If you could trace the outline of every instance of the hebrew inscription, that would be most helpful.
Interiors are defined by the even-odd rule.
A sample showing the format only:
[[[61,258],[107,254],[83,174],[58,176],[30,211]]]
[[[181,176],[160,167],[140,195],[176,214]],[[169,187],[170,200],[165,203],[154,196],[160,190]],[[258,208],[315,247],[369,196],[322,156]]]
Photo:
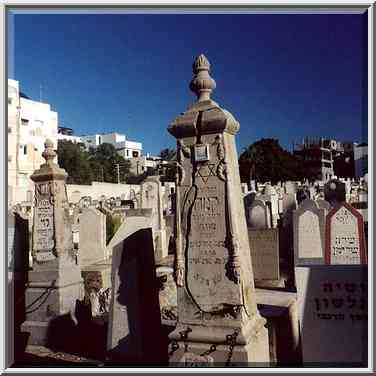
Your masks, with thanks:
[[[358,228],[358,218],[345,207],[343,205],[334,215],[331,219],[330,230],[331,231],[330,238],[330,258],[331,264],[361,264],[360,247],[360,236]]]
[[[56,258],[51,251],[53,250],[55,245],[54,234],[54,208],[51,202],[52,195],[50,189],[50,185],[47,183],[36,184],[36,202],[34,222],[34,239],[33,243],[37,261],[46,261]]]

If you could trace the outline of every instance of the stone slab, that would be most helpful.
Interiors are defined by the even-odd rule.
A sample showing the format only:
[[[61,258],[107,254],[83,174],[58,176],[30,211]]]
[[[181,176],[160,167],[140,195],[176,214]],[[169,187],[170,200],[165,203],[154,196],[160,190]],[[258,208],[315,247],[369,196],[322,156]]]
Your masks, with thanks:
[[[312,200],[306,199],[301,204],[297,210],[293,214],[294,244],[294,261],[295,265],[320,264],[324,264],[325,234],[325,210],[319,208],[317,204]]]
[[[248,228],[249,241],[250,245],[252,263],[254,276],[254,280],[279,280],[280,276],[279,269],[279,248],[278,229],[256,229]]]
[[[350,205],[344,202],[343,203],[333,208],[328,214],[326,220],[326,229],[325,260],[326,264],[367,264],[367,259],[366,248],[363,217],[359,212]]]
[[[114,247],[112,261],[112,273],[111,277],[112,285],[111,301],[109,318],[107,349],[112,359],[134,362],[144,362],[161,361],[163,357],[163,348],[161,344],[161,322],[154,256],[153,242],[150,218],[134,217],[132,225],[128,222],[128,228],[123,228],[123,237]]]
[[[304,366],[338,367],[367,366],[368,343],[367,288],[367,266],[361,265],[314,265],[296,267],[295,270],[299,309],[300,325],[302,340],[302,349]]]

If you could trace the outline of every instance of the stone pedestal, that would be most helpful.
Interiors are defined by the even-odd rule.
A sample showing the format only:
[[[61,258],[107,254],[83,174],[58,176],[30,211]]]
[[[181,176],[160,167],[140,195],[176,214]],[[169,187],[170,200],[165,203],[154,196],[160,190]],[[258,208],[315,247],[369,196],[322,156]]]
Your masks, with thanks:
[[[69,220],[68,205],[65,182],[67,176],[66,172],[53,162],[55,155],[52,142],[47,140],[45,144],[46,148],[42,155],[46,159],[46,163],[41,165],[40,169],[34,172],[31,178],[35,183],[35,203],[33,221],[33,241],[32,246],[33,268],[28,274],[28,285],[25,298],[26,320],[23,324],[21,330],[30,334],[29,345],[53,345],[56,334],[68,335],[64,328],[69,327],[68,318],[59,332],[57,324],[62,316],[67,315],[75,308],[76,299],[81,299],[83,295],[83,285],[79,266],[76,263],[73,248],[71,225]]]
[[[229,112],[210,99],[210,93],[215,86],[215,81],[208,75],[210,64],[202,54],[195,60],[193,68],[195,75],[189,87],[198,95],[198,101],[188,110],[176,118],[169,128],[169,132],[177,138],[177,176],[175,240],[176,246],[175,274],[177,283],[178,309],[178,321],[176,329],[170,334],[170,364],[176,366],[217,365],[266,366],[269,361],[268,334],[264,326],[266,322],[259,314],[257,309],[247,228],[242,197],[234,134],[239,130],[239,124]]]

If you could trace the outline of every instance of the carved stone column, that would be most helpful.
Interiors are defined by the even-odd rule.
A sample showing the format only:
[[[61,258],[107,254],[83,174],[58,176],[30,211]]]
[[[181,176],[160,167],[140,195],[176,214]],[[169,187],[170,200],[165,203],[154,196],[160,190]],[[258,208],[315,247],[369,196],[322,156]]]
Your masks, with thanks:
[[[176,253],[175,272],[178,289],[178,323],[176,328],[170,335],[170,365],[188,365],[195,363],[210,363],[216,365],[265,366],[269,361],[268,335],[265,326],[266,320],[260,316],[256,306],[253,276],[247,229],[241,190],[238,161],[234,136],[239,129],[239,124],[232,115],[210,99],[210,95],[216,84],[209,74],[210,64],[204,55],[200,55],[194,62],[193,67],[194,77],[190,84],[190,89],[197,94],[198,100],[191,108],[177,117],[167,130],[177,139],[179,175],[177,187],[176,222]]]
[[[35,184],[35,195],[32,238],[32,246],[33,268],[28,274],[28,286],[26,292],[26,320],[22,326],[22,331],[30,333],[29,344],[46,345],[48,340],[50,325],[53,319],[70,312],[74,307],[76,299],[82,299],[83,285],[80,269],[75,260],[71,224],[69,220],[69,208],[65,183],[67,176],[66,172],[53,162],[56,154],[53,148],[53,143],[46,139],[45,150],[42,155],[46,161],[31,177]]]

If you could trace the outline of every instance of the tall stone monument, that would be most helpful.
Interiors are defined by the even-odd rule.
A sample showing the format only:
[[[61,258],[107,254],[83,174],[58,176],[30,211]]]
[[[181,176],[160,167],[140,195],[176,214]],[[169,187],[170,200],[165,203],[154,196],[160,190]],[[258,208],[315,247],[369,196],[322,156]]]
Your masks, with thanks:
[[[50,140],[46,140],[45,149],[42,155],[46,162],[40,166],[40,169],[35,171],[31,177],[35,184],[35,197],[32,250],[33,268],[28,275],[29,284],[26,293],[26,320],[22,326],[22,331],[30,333],[29,344],[46,345],[48,341],[50,324],[54,319],[67,313],[73,308],[76,300],[82,298],[83,286],[80,269],[75,260],[71,227],[69,219],[69,208],[65,183],[67,176],[66,172],[53,162],[56,154],[53,148],[53,144]]]
[[[266,320],[261,317],[257,309],[247,228],[242,198],[235,140],[235,135],[239,129],[239,124],[232,115],[210,99],[210,95],[216,84],[209,74],[210,64],[204,55],[200,55],[194,62],[193,67],[194,76],[189,87],[198,97],[197,102],[185,112],[177,117],[167,130],[177,139],[178,171],[176,205],[176,249],[175,272],[178,294],[178,320],[176,329],[170,334],[170,364],[179,366],[212,365],[233,365],[254,366],[267,365],[269,361],[268,334],[265,326]]]

